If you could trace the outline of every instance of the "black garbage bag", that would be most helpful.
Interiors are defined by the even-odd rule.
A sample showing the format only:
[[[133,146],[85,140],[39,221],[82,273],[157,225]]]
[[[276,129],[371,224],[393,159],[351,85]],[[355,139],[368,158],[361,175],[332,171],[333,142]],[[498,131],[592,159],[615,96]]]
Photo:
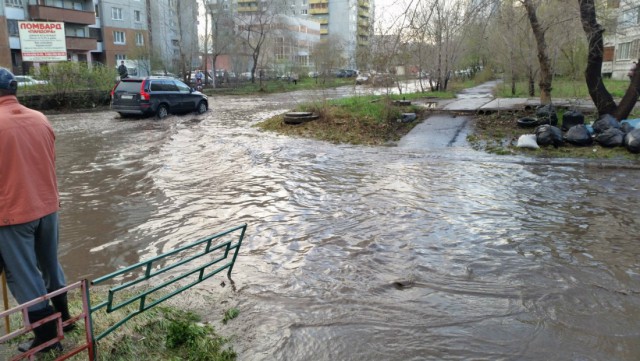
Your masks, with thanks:
[[[631,132],[627,133],[624,139],[624,144],[625,146],[630,152],[635,153],[640,153],[640,128],[636,128],[638,129],[633,129]]]
[[[617,147],[622,145],[625,135],[620,129],[610,128],[596,135],[595,140],[599,144],[604,147]]]
[[[566,131],[575,125],[584,124],[584,116],[581,112],[577,111],[568,111],[563,114],[562,119],[562,127],[561,127],[563,131]]]
[[[558,119],[557,114],[555,108],[551,103],[547,105],[539,106],[536,110],[536,116],[538,119],[538,124],[549,124],[555,126],[558,124]]]
[[[593,124],[593,129],[596,134],[603,132],[610,128],[620,129],[620,124],[616,118],[609,114],[603,115],[597,120]]]
[[[586,126],[584,125],[575,125],[569,129],[565,135],[564,140],[574,145],[581,146],[587,146],[592,144],[592,139]]]
[[[537,144],[542,146],[547,145],[552,145],[556,148],[564,143],[562,132],[559,128],[548,124],[538,126],[535,130]]]

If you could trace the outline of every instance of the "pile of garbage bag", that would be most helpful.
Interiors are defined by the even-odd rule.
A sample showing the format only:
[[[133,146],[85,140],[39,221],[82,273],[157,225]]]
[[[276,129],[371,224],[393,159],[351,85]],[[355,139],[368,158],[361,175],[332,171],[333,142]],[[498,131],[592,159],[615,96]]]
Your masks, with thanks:
[[[540,146],[551,146],[558,147],[564,144],[565,142],[576,146],[588,146],[595,143],[605,147],[613,147],[624,146],[632,153],[640,153],[640,119],[634,119],[619,121],[610,114],[601,115],[593,124],[585,124],[583,114],[578,111],[572,110],[564,113],[561,128],[557,128],[557,114],[552,104],[537,108],[536,117],[527,117],[517,120],[520,127],[535,125],[534,134],[527,134],[517,146],[519,147],[536,148]],[[531,143],[535,135],[535,146]]]

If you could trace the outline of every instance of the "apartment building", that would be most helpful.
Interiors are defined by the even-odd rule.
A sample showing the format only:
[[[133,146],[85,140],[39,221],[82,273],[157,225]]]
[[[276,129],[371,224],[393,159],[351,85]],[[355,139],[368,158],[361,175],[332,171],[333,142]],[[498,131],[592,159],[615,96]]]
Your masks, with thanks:
[[[344,50],[343,57],[348,60],[348,67],[356,68],[356,55],[358,51],[369,46],[369,41],[373,31],[373,21],[374,11],[373,0],[280,0],[271,2],[267,5],[271,11],[276,11],[280,14],[296,18],[311,20],[319,24],[321,37],[319,41],[339,41],[341,46]],[[238,14],[251,15],[264,8],[264,4],[259,0],[235,0],[236,7]]]
[[[40,63],[24,60],[18,24],[22,21],[45,22],[60,22],[64,24],[64,34],[66,49],[66,60],[91,64],[97,62],[113,68],[124,59],[130,70],[130,74],[144,75],[150,71],[151,58],[158,57],[167,65],[164,70],[174,70],[176,64],[198,51],[197,16],[197,0],[4,0],[0,0],[0,65],[11,69],[17,74],[27,74],[31,67],[38,67]],[[146,68],[143,73],[138,73],[142,68]],[[150,30],[155,31],[152,38]]]
[[[147,9],[145,0],[94,0],[96,21],[89,29],[99,42],[93,58],[109,67],[117,67],[121,60],[126,60],[132,75],[137,75],[139,66],[135,62],[139,60],[143,61],[149,57],[149,37]]]
[[[626,79],[628,73],[640,57],[640,1],[636,0],[607,0],[607,6],[608,16],[604,38],[604,55],[602,69],[602,74],[617,79]]]
[[[350,67],[356,68],[356,55],[359,48],[365,48],[369,46],[369,41],[373,33],[373,23],[374,9],[373,0],[297,0],[303,2],[308,2],[308,7],[307,14],[315,21],[321,25],[321,30],[322,38],[326,40],[331,39],[340,39],[345,50],[344,55],[348,62]]]
[[[3,0],[0,4],[0,65],[11,69],[17,73],[26,73],[33,64],[24,62],[22,58],[21,45],[18,25],[20,21],[31,21],[64,22],[65,40],[68,59],[79,61],[92,61],[91,52],[97,49],[97,40],[90,36],[89,26],[96,23],[93,0]]]

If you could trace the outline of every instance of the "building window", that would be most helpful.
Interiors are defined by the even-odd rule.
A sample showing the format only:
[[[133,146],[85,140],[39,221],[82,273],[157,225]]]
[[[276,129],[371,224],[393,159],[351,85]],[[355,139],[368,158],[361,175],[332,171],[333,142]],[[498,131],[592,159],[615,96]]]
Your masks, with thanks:
[[[628,43],[622,43],[618,44],[616,51],[616,60],[621,60],[630,59],[630,54],[631,42],[626,42]]]
[[[136,45],[140,46],[144,45],[144,37],[142,33],[136,33]]]
[[[99,7],[96,3],[95,8],[95,17],[98,18],[100,17]]]
[[[18,20],[12,19],[7,19],[7,23],[9,36],[19,36],[19,33]]]
[[[114,44],[126,44],[125,33],[121,31],[115,31],[113,32],[114,36]]]
[[[137,10],[134,10],[134,21],[139,22],[141,22],[141,11]]]
[[[112,7],[112,19],[115,20],[123,20],[122,14],[122,10],[123,9],[119,8]]]
[[[22,0],[5,0],[5,4],[8,6],[13,7],[22,7]]]
[[[84,27],[78,27],[68,26],[66,27],[65,28],[65,34],[66,36],[77,37],[86,37],[86,31]]]
[[[125,60],[126,60],[126,55],[124,54],[116,54],[115,57],[116,62],[119,66],[120,61]]]
[[[102,36],[102,32],[100,28],[89,28],[89,37],[93,39],[95,39],[100,42],[104,41],[103,40]]]
[[[639,9],[636,7],[637,8],[633,8],[623,11],[620,20],[620,26],[623,27],[630,27],[635,25],[638,24]]]

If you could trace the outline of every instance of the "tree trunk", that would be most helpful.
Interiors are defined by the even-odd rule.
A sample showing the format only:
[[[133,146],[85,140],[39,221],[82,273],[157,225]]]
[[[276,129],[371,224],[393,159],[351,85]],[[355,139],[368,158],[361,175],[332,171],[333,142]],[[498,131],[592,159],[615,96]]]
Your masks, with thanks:
[[[601,72],[604,52],[603,41],[603,36],[604,30],[597,20],[594,0],[578,0],[580,7],[580,13],[582,25],[588,39],[589,43],[587,68],[585,72],[586,81],[590,95],[598,111],[598,115],[610,114],[619,120],[626,119],[633,109],[640,96],[640,72],[634,70],[631,75],[631,81],[619,105],[616,104],[612,96],[603,84]]]
[[[605,114],[614,114],[617,108],[615,101],[604,85],[602,79],[601,71],[603,59],[603,35],[604,29],[597,23],[594,0],[579,0],[580,8],[581,22],[589,43],[588,50],[588,58],[587,67],[585,71],[585,77],[589,93],[600,115]]]
[[[208,71],[208,50],[209,36],[207,32],[208,32],[209,28],[208,24],[209,16],[206,10],[206,2],[202,1],[205,9],[205,11],[204,44],[204,54],[203,58],[204,62],[204,82],[205,86],[208,85],[208,75],[207,77]]]
[[[528,93],[530,97],[534,97],[535,95],[535,78],[533,70],[531,66],[529,66],[528,81]]]
[[[532,30],[537,43],[538,59],[540,67],[540,78],[539,82],[540,92],[540,104],[545,105],[551,103],[552,79],[552,72],[549,58],[547,54],[547,48],[545,38],[545,31],[537,19],[536,8],[531,0],[522,0],[527,12],[527,13]]]

